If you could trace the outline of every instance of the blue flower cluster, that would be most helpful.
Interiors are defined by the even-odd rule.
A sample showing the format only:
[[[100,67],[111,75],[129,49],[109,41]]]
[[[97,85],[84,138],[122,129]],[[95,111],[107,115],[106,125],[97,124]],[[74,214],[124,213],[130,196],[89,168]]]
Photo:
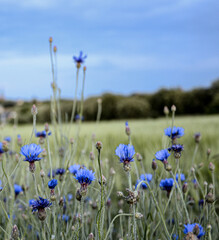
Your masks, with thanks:
[[[148,181],[146,182],[150,183],[152,179],[152,174],[141,174],[140,177],[139,181],[138,179],[135,186],[136,189],[137,187],[137,185],[142,181]],[[147,189],[147,184],[143,182],[142,184],[141,182],[141,188],[143,189]]]
[[[65,173],[65,169],[61,168],[57,168],[59,169],[56,169],[56,175],[63,175]]]
[[[74,178],[82,185],[89,185],[91,184],[94,179],[95,181],[95,175],[94,177],[95,173],[91,170],[89,170],[85,168],[81,168],[83,169],[79,169],[77,172],[75,177]]]
[[[185,175],[184,174],[180,174],[180,175],[180,178],[182,182],[185,181]],[[178,181],[179,175],[177,173],[176,176],[176,181]]]
[[[52,204],[52,203],[48,201],[48,200],[41,197],[38,197],[40,198],[33,201],[32,200],[31,208],[32,206],[32,211],[34,212],[41,209],[44,209],[51,206]]]
[[[133,159],[135,152],[135,150],[133,146],[129,144],[128,145],[122,144],[121,144],[116,148],[115,153],[119,158],[121,163],[125,163],[124,164],[134,161]]]
[[[170,155],[170,154],[167,149],[162,149],[164,150],[161,150],[155,153],[155,155],[156,159],[162,161],[162,163],[165,159],[166,161]]]
[[[44,150],[42,149],[41,149],[40,145],[38,145],[33,143],[29,145],[24,145],[21,149],[20,154],[21,154],[26,157],[25,158],[24,161],[32,162],[41,160],[41,158],[39,158],[40,153]]]
[[[84,63],[84,62],[87,57],[87,55],[84,55],[83,57],[83,53],[81,50],[80,53],[78,57],[74,56],[73,57],[73,58],[76,63],[80,63],[80,64]]]
[[[56,179],[53,179],[48,182],[48,187],[51,189],[53,189],[57,186],[58,182]]]
[[[184,227],[184,234],[188,234],[189,232],[193,232],[194,227],[197,226],[198,226],[199,230],[199,234],[196,236],[200,239],[204,234],[205,236],[205,233],[202,226],[201,225],[197,223],[192,223],[194,224],[190,224],[184,225],[185,229]]]
[[[167,136],[173,139],[182,137],[184,134],[184,129],[181,127],[176,127],[174,126],[173,128],[169,127],[164,130],[166,136]]]
[[[70,174],[71,172],[74,176],[78,173],[76,172],[82,167],[78,164],[73,164],[75,165],[71,165],[69,168]]]
[[[15,195],[17,195],[22,192],[23,192],[23,190],[21,186],[17,184],[14,184],[14,187]]]
[[[160,185],[158,186],[160,186],[162,190],[164,190],[168,192],[170,192],[174,184],[174,179],[172,178],[165,178],[167,179],[163,179],[160,181]]]

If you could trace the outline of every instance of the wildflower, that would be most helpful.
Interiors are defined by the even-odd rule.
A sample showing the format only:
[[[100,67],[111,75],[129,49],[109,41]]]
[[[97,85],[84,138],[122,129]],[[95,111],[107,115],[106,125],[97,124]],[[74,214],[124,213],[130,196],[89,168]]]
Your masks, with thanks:
[[[52,170],[52,178],[56,177],[55,176],[55,170]],[[50,179],[51,176],[51,172],[49,171],[47,175]]]
[[[140,177],[139,181],[138,179],[135,186],[135,190],[136,189],[138,184],[142,181],[148,181],[146,182],[150,183],[152,179],[152,174],[141,174]],[[141,184],[141,188],[143,189],[147,189],[147,184],[143,182]]]
[[[87,57],[87,55],[84,55],[83,57],[83,53],[81,50],[80,53],[78,57],[74,56],[73,57],[74,60],[78,69],[79,69],[82,63],[84,63],[84,62]]]
[[[90,152],[89,156],[90,160],[94,161],[93,160],[95,159],[95,156],[93,152]]]
[[[100,151],[101,150],[103,146],[102,142],[98,141],[96,143],[96,149]]]
[[[56,179],[53,179],[48,182],[48,187],[51,189],[53,189],[57,186],[58,182]]]
[[[202,226],[201,225],[197,223],[192,223],[194,224],[188,224],[183,226],[185,227],[183,233],[184,231],[184,234],[194,233],[194,236],[195,234],[198,238],[199,240],[204,234],[205,236],[205,233]]]
[[[215,198],[212,192],[209,192],[205,197],[206,202],[210,204],[214,203],[215,199]]]
[[[29,202],[29,206],[32,207],[32,206],[35,202],[35,199],[30,199]]]
[[[85,168],[83,169],[79,169],[77,172],[75,177],[74,177],[81,185],[80,194],[85,195],[87,190],[87,186],[91,184],[95,179],[94,172],[91,171],[93,170],[89,170]]]
[[[201,138],[201,133],[195,133],[194,136],[195,142],[198,143],[200,142]]]
[[[29,170],[33,173],[35,170],[35,161],[38,161],[42,159],[40,157],[39,159],[39,154],[43,151],[39,145],[32,143],[33,144],[23,146],[21,149],[20,154],[21,154],[26,157],[25,158],[24,161],[28,161],[30,165],[29,166]]]
[[[41,197],[38,198],[40,199],[37,199],[33,202],[32,207],[32,212],[34,212],[38,211],[38,216],[39,220],[44,221],[46,218],[46,213],[45,209],[51,206],[52,204],[52,203],[48,201],[48,200]]]
[[[9,143],[11,142],[11,137],[9,136],[7,137],[6,137],[3,139]]]
[[[173,128],[169,127],[164,130],[166,136],[170,137],[170,139],[171,137],[173,141],[174,139],[182,137],[184,134],[184,129],[181,127],[176,127],[174,126]]]
[[[204,199],[200,199],[198,203],[199,207],[203,207],[204,203]]]
[[[62,215],[62,220],[66,222],[64,223],[67,223],[69,219],[69,218],[70,217],[65,214]],[[60,218],[60,215],[59,216]]]
[[[78,173],[76,172],[82,167],[78,164],[75,164],[69,167],[70,174],[71,172],[74,176]]]
[[[140,153],[136,153],[136,158],[138,161],[142,161],[143,158],[141,154]]]
[[[22,191],[23,193],[23,190],[21,186],[17,184],[14,184],[14,186],[15,196],[19,195]]]
[[[126,200],[128,204],[136,204],[137,202],[140,198],[140,192],[138,191],[132,191],[128,189],[125,190],[128,192],[128,196],[123,198],[127,199]]]
[[[179,236],[175,234],[172,235],[173,240],[178,240],[179,238]]]
[[[38,112],[38,110],[35,104],[34,103],[31,109],[31,112],[33,116],[36,116]]]
[[[178,159],[181,157],[181,153],[184,149],[184,146],[180,144],[175,144],[173,145],[169,148],[168,149],[170,152],[172,150],[174,152],[174,156],[177,160]]]
[[[152,168],[155,172],[157,168],[157,164],[155,160],[155,159],[153,159],[152,164]]]
[[[129,135],[130,137],[131,132],[130,128],[128,124],[128,121],[126,121],[125,124],[125,131],[128,137]]]
[[[162,188],[160,189],[167,191],[167,196],[169,196],[170,191],[171,191],[174,184],[174,179],[172,178],[165,178],[167,179],[163,179],[160,181],[160,185],[158,185]]]
[[[209,170],[213,172],[215,169],[215,167],[213,163],[211,161],[209,164]]]
[[[21,147],[23,142],[22,141],[21,135],[19,133],[17,136],[17,144]]]
[[[167,149],[163,149],[161,150],[157,152],[156,152],[155,156],[157,160],[159,160],[163,162],[165,160],[167,160],[170,155],[170,154]]]
[[[2,185],[1,187],[2,183],[0,179],[0,191],[2,191]]]
[[[59,175],[59,180],[62,181],[62,178],[65,172],[65,169],[61,168],[57,168],[59,169],[56,169],[56,175]]]
[[[182,191],[184,193],[186,193],[188,189],[188,185],[186,181],[184,184],[183,182]]]
[[[11,239],[16,240],[19,238],[19,233],[20,235],[17,225],[14,225],[12,229],[11,236],[10,240]]]
[[[185,181],[185,175],[184,174],[180,174],[180,175],[180,178],[182,182]],[[176,176],[176,181],[178,181],[179,175],[177,173]]]
[[[73,195],[71,194],[66,195],[68,196],[68,200],[69,202],[73,199]]]
[[[129,171],[130,169],[130,162],[134,161],[133,156],[134,158],[135,151],[134,147],[131,145],[120,144],[117,148],[116,147],[115,153],[120,159],[120,163],[123,163],[124,165],[124,169],[125,171]]]

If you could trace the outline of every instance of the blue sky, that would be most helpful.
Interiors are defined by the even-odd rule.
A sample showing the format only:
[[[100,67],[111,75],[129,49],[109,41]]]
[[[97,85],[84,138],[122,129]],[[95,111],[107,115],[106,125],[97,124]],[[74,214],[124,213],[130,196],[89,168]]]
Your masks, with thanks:
[[[137,92],[153,92],[162,87],[180,87],[186,90],[195,87],[202,87],[209,86],[211,82],[219,77],[219,2],[215,0],[119,0],[68,0],[0,0],[0,90],[7,98],[16,99],[49,99],[52,93],[50,85],[52,80],[50,66],[48,37],[52,36],[58,49],[58,85],[62,89],[61,96],[67,98],[73,97],[76,71],[72,58],[73,55],[77,55],[82,49],[88,56],[86,63],[87,71],[85,97],[110,92],[125,94]]]

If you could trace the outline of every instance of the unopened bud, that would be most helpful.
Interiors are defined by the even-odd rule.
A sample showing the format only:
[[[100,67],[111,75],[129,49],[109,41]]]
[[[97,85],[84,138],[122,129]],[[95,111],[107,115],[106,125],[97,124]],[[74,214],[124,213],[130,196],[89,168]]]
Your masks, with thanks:
[[[174,105],[171,106],[171,111],[174,112],[176,111],[176,106]]]
[[[38,111],[36,106],[35,103],[32,107],[31,111],[32,115],[37,115]]]
[[[101,150],[102,148],[102,143],[99,141],[97,141],[96,144],[96,148],[97,150]]]
[[[92,233],[90,233],[88,237],[88,240],[94,240],[94,234]]]
[[[70,138],[70,144],[74,145],[72,144],[74,144],[74,139],[72,138]]]
[[[121,208],[118,213],[121,214],[123,213],[123,210]]]
[[[167,106],[164,106],[164,110],[163,110],[165,115],[168,115],[169,114],[169,110]]]
[[[119,191],[117,193],[118,198],[119,197],[124,197],[124,196],[123,192]]]
[[[212,190],[214,189],[214,185],[212,184],[213,183],[209,184],[209,189]]]
[[[48,132],[49,130],[49,124],[47,123],[45,123],[45,131]]]
[[[172,166],[166,161],[165,163],[164,161],[164,166],[165,170],[169,172],[172,171]]]
[[[188,188],[188,184],[185,182],[182,187],[183,194],[184,193],[186,193]]]
[[[110,168],[110,175],[115,175],[116,172],[115,172],[114,168]]]
[[[105,186],[107,182],[107,180],[103,174],[102,177],[102,182],[103,186]],[[99,179],[99,183],[101,186],[101,179]]]
[[[17,225],[14,225],[12,229],[11,235],[11,239],[16,240],[19,238],[19,231]]]
[[[199,169],[203,167],[204,165],[204,163],[202,162],[198,164],[198,167]]]
[[[87,69],[87,67],[85,65],[83,68],[84,73]]]
[[[53,48],[54,53],[58,52],[57,51],[57,47],[55,45]]]
[[[98,104],[102,104],[102,99],[100,98],[98,98],[97,101]]]
[[[155,159],[153,159],[152,164],[152,168],[155,172],[157,168],[157,164],[155,160]]]
[[[205,185],[203,186],[208,186],[208,184],[205,180],[203,184]]]
[[[2,147],[4,152],[8,152],[9,148],[9,146],[8,142],[4,140],[3,142],[2,140]]]
[[[63,197],[61,197],[59,202],[59,206],[62,207],[64,205],[64,201]]]
[[[93,160],[95,159],[95,156],[93,152],[90,152],[89,156],[90,160],[94,161]]]
[[[43,179],[45,177],[45,173],[43,169],[41,169],[40,171],[40,175]]]
[[[212,228],[212,227],[209,223],[207,226],[207,231],[209,231],[210,232]]]
[[[198,143],[200,142],[201,138],[201,134],[199,133],[195,133],[194,136],[195,142]]]
[[[51,42],[52,44],[53,39],[51,36],[49,39],[50,44]]]
[[[142,161],[143,158],[142,157],[140,153],[136,153],[136,158],[138,161]]]
[[[207,155],[209,158],[211,151],[210,147],[208,150],[207,148]]]
[[[206,196],[205,198],[207,203],[212,204],[215,200],[214,196],[210,191]]]
[[[80,192],[80,189],[77,189],[76,194],[76,199],[79,201],[81,201],[82,196]]]
[[[213,163],[211,161],[209,164],[209,170],[213,172],[215,169],[215,167]]]

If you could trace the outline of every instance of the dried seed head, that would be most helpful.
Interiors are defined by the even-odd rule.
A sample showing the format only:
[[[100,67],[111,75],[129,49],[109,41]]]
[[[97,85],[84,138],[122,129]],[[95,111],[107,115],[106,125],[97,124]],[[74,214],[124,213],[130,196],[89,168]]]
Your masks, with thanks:
[[[103,174],[102,177],[102,182],[103,186],[105,186],[107,182],[107,180]],[[101,186],[101,179],[98,180],[100,181],[98,181]]]
[[[70,144],[74,145],[72,144],[74,144],[74,139],[72,138],[70,138]]]
[[[121,208],[118,213],[121,214],[123,213],[123,210]]]
[[[186,235],[183,240],[198,240],[197,236],[194,234],[190,232],[187,234]]]
[[[19,237],[19,231],[17,225],[14,225],[12,229],[11,235],[11,239],[13,240],[17,240]]]
[[[215,200],[214,196],[210,191],[206,196],[205,198],[207,203],[212,204]]]
[[[62,206],[64,205],[64,201],[63,197],[60,197],[59,206],[63,207]]]
[[[119,191],[117,193],[118,198],[119,197],[124,197],[124,196],[123,192]]]
[[[155,159],[153,159],[152,164],[152,168],[155,172],[157,168],[158,167],[156,162]]]

